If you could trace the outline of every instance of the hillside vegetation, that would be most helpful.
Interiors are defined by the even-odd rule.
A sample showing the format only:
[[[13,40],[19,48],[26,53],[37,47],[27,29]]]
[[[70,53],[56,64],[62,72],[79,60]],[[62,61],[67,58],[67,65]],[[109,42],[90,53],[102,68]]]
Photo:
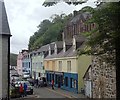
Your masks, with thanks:
[[[11,53],[10,56],[10,65],[12,66],[16,66],[17,64],[17,54]]]
[[[54,14],[56,15],[54,15],[50,18],[52,19],[51,21],[47,19],[43,20],[38,26],[37,28],[39,29],[34,33],[35,34],[31,36],[29,40],[28,49],[31,51],[41,47],[42,46],[52,42],[58,41],[62,40],[62,34],[60,34],[64,31],[63,30],[66,23],[71,17],[72,16],[71,14],[67,16],[68,15],[63,14],[59,15]]]

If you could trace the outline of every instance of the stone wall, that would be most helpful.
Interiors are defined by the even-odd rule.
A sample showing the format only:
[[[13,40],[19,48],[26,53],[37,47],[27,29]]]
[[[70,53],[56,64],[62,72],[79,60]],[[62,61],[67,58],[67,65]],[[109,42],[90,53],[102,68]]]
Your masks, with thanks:
[[[99,56],[95,56],[94,58],[93,56],[92,71],[92,97],[95,98],[116,98],[116,73],[115,64],[111,63],[106,63],[105,60],[101,59],[103,58]]]

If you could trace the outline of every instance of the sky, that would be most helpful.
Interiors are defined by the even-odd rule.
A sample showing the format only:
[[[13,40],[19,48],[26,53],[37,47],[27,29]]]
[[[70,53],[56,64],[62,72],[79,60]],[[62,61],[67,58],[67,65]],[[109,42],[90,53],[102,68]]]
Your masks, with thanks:
[[[29,40],[30,36],[31,36],[38,30],[37,27],[40,23],[42,21],[45,19],[49,19],[53,14],[63,14],[61,13],[69,14],[73,12],[75,10],[79,11],[82,7],[86,6],[90,6],[95,7],[95,3],[92,1],[88,1],[88,2],[81,5],[73,6],[75,5],[69,5],[63,2],[56,4],[55,6],[47,7],[42,6],[44,0],[4,0],[5,5],[8,19],[9,24],[11,33],[12,35],[10,43],[11,47],[10,48],[11,53],[15,53],[17,54],[23,49],[27,49],[28,47]]]

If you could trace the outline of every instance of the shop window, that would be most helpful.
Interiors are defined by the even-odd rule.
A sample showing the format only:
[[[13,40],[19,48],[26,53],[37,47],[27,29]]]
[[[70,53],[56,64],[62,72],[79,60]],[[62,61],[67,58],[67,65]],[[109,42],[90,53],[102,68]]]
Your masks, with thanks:
[[[72,78],[70,78],[70,87],[72,88],[76,88],[76,80]]]
[[[68,77],[65,77],[65,86],[68,86]]]
[[[58,75],[55,75],[55,84],[58,84]]]
[[[51,81],[51,73],[50,75],[50,83]]]
[[[70,86],[72,89],[72,78],[70,78]]]
[[[72,87],[75,88],[76,88],[76,81],[77,80],[73,79]]]
[[[61,78],[61,86],[63,86],[63,76],[61,76],[60,80]]]

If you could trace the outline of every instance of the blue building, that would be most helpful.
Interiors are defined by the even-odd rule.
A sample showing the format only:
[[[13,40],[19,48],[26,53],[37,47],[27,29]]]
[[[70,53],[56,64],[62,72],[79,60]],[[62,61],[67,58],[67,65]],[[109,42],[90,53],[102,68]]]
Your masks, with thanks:
[[[31,62],[31,55],[32,54],[28,53],[23,56],[22,65],[23,69],[22,69],[24,74],[24,72],[29,72],[31,76],[32,73],[31,72],[32,69],[31,64],[32,60]]]

